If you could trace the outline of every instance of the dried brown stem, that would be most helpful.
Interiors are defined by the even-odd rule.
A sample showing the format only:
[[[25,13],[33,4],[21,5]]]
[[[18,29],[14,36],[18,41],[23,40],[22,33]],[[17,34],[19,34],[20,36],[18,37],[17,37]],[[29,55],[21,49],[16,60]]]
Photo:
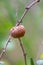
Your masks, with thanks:
[[[22,50],[24,58],[25,65],[27,65],[26,54],[26,52],[23,46],[23,44],[20,38],[18,38],[19,42],[20,42],[20,46]]]
[[[1,59],[7,48],[9,41],[10,43],[11,36],[9,35],[8,39],[5,46],[2,50],[2,51],[0,55],[0,59]]]
[[[22,21],[24,17],[30,8],[38,2],[41,0],[36,0],[34,1],[29,5],[26,7],[24,12],[20,19],[16,25],[17,27],[21,22],[22,24]]]
[[[20,22],[21,24],[24,17],[30,8],[38,2],[41,0],[36,0],[34,1],[29,5],[26,7],[24,12],[20,19],[16,25],[16,26],[20,25]],[[7,48],[8,43],[10,42],[11,37],[10,34],[6,43],[6,45],[3,49],[0,55],[0,59],[1,59]],[[18,41],[19,40],[21,48],[22,48],[24,58],[25,62],[25,65],[27,65],[26,56],[26,54],[23,46],[22,43],[21,39],[19,37]]]
[[[17,27],[21,22],[22,24],[22,21],[24,17],[30,8],[38,2],[41,0],[36,0],[34,1],[29,5],[26,7],[24,12],[21,18],[16,25]],[[23,46],[21,39],[19,37],[18,41],[19,40],[21,48],[22,48],[23,55],[24,57],[25,65],[27,65],[26,53]]]

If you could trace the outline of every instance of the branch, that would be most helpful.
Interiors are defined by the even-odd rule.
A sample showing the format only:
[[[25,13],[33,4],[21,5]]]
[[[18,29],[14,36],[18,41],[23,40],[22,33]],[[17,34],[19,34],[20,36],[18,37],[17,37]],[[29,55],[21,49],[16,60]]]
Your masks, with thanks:
[[[18,38],[19,42],[20,42],[20,46],[22,50],[24,58],[25,65],[27,65],[26,54],[26,52],[23,46],[23,44],[20,38]]]
[[[20,19],[16,25],[16,26],[20,25],[20,24],[22,21],[24,17],[30,8],[38,2],[41,0],[36,0],[34,1],[29,5],[26,7],[24,12]],[[1,59],[7,48],[7,46],[11,39],[11,35],[10,34],[6,43],[6,45],[3,49],[0,55],[0,59]],[[24,48],[22,44],[20,37],[18,40],[19,40],[20,44],[21,47],[23,52],[25,63],[25,65],[27,65],[26,56],[26,52],[25,54]]]
[[[31,4],[26,7],[24,12],[20,19],[16,25],[17,27],[21,22],[22,24],[22,21],[24,17],[30,8],[34,5],[40,1],[41,0],[36,0],[31,3]]]
[[[30,8],[38,2],[41,0],[36,0],[34,1],[29,5],[26,7],[24,12],[20,19],[16,25],[16,26],[20,25],[20,22],[21,24],[24,17]],[[23,46],[22,42],[20,38],[18,38],[18,39],[20,43],[21,48],[23,53],[25,65],[27,65],[26,53]]]
[[[0,59],[1,59],[3,55],[6,51],[9,41],[10,43],[11,38],[10,34],[9,36],[5,46],[2,50],[2,51],[0,55]]]

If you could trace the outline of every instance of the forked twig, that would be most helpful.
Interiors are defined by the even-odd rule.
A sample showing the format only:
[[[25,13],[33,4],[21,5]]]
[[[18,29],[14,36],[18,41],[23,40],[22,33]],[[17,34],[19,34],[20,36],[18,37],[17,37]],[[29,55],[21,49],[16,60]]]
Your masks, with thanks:
[[[24,12],[21,18],[16,25],[17,26],[21,23],[24,17],[30,8],[38,2],[41,0],[36,0],[34,1],[29,5],[26,7]],[[26,53],[26,51],[24,49],[22,42],[20,38],[18,38],[19,42],[20,42],[20,46],[21,46],[24,58],[25,65],[27,65]]]
[[[21,24],[24,17],[30,8],[38,2],[41,0],[34,0],[31,4],[26,7],[24,12],[20,19],[16,24],[16,26],[20,25],[20,22]],[[26,53],[23,46],[22,42],[20,38],[18,38],[19,42],[20,42],[20,46],[21,46],[24,58],[25,62],[25,65],[27,65],[26,54]],[[11,39],[11,35],[10,34],[6,43],[6,45],[3,49],[0,55],[0,59],[1,59],[6,50],[7,46]]]

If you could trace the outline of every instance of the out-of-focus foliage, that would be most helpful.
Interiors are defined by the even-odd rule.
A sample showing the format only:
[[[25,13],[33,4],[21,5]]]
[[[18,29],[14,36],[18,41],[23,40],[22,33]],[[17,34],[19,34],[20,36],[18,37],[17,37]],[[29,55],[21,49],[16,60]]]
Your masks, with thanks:
[[[26,30],[26,33],[24,37],[22,38],[23,44],[27,53],[27,58],[30,59],[28,58],[33,58],[34,60],[37,59],[37,55],[39,52],[39,49],[38,49],[40,44],[43,42],[43,0],[41,0],[40,3],[38,3],[32,7],[26,15],[23,20],[23,23],[21,23],[25,26]],[[29,4],[34,0],[0,0],[0,52],[1,50],[4,46],[6,44],[6,40],[7,40],[10,29],[12,27],[16,25],[17,20],[19,20],[23,13],[26,5],[29,3]],[[10,64],[8,65],[24,65],[24,61],[21,48],[20,47],[18,40],[14,39],[12,39],[8,46],[9,46],[7,49],[6,53],[3,58],[3,61],[5,58],[5,62],[7,61],[9,62],[6,62]],[[29,64],[27,65],[31,65],[30,61],[26,62]],[[43,53],[43,52],[40,52],[41,53]],[[9,64],[5,64],[7,65]],[[41,51],[41,48],[40,50]]]

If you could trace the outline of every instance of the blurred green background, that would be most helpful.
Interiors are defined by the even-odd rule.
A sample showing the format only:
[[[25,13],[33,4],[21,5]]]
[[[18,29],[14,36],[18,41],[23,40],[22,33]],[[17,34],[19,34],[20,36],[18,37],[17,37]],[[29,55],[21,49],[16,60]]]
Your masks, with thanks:
[[[22,38],[23,44],[27,53],[27,64],[30,65],[31,65],[30,62],[29,58],[33,58],[35,62],[37,58],[38,59],[39,58],[41,53],[43,53],[41,50],[43,49],[41,49],[43,46],[41,48],[40,47],[40,45],[43,45],[43,4],[43,0],[41,0],[41,1],[33,6],[26,15],[23,20],[23,23],[21,23],[25,26],[26,30],[26,33],[24,37]],[[0,0],[0,54],[2,50],[2,49],[6,43],[7,38],[8,40],[8,35],[11,28],[11,27],[15,26],[16,22],[17,24],[17,19],[18,21],[21,17],[25,9],[25,7],[26,5],[31,3],[33,0]],[[3,61],[7,64],[5,65],[24,65],[24,60],[21,48],[19,44],[19,41],[16,39],[14,39],[12,38],[7,48],[6,52],[3,57],[2,60]],[[40,49],[39,51],[39,47]]]

